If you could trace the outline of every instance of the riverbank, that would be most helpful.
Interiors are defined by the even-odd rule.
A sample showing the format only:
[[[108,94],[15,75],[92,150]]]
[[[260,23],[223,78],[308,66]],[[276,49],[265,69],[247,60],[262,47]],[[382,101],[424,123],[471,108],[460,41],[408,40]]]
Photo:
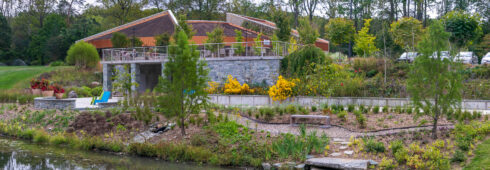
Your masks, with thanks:
[[[28,105],[22,105],[2,104],[0,108],[0,133],[15,138],[31,141],[40,145],[61,147],[83,151],[105,151],[118,154],[151,157],[164,161],[179,162],[191,162],[228,167],[260,167],[280,163],[284,166],[297,165],[304,163],[307,158],[316,157],[350,158],[372,160],[379,163],[378,167],[396,166],[398,170],[419,167],[458,167],[467,163],[467,156],[463,159],[455,157],[461,152],[465,155],[470,155],[475,151],[474,146],[489,133],[490,121],[474,121],[466,120],[461,123],[455,122],[454,129],[446,128],[441,128],[438,134],[439,140],[432,140],[430,130],[406,131],[402,130],[381,136],[362,137],[363,132],[357,132],[350,134],[338,134],[352,136],[341,140],[337,136],[321,131],[314,127],[291,127],[287,125],[289,130],[284,132],[272,126],[266,126],[243,117],[236,108],[227,108],[219,106],[213,107],[202,113],[193,115],[189,118],[185,135],[180,135],[180,128],[173,128],[164,132],[154,133],[149,131],[155,126],[164,126],[169,122],[173,122],[156,113],[148,123],[135,118],[136,111],[119,108],[93,111],[49,110],[37,110]],[[439,154],[439,157],[429,157],[424,153],[429,152],[433,154]],[[401,148],[403,152],[393,151],[394,146]],[[136,136],[144,135],[143,140],[135,140]],[[416,165],[414,161],[423,163]],[[441,162],[435,166],[434,162]],[[143,134],[152,134],[147,137]]]

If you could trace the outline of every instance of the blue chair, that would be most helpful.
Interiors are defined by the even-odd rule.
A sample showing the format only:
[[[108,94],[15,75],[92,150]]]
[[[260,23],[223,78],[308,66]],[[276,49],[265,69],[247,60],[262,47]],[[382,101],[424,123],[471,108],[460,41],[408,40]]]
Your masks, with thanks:
[[[93,105],[96,105],[97,103],[108,102],[109,99],[111,95],[111,92],[109,91],[104,91],[101,97],[99,98],[101,99],[98,99],[94,100]]]

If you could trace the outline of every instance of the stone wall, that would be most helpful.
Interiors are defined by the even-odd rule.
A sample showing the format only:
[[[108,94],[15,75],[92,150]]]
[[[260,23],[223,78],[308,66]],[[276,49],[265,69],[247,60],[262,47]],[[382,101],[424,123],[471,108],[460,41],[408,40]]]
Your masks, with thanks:
[[[280,67],[280,62],[283,57],[236,57],[232,58],[206,58],[209,70],[209,76],[212,81],[216,81],[224,83],[226,80],[228,75],[231,75],[239,81],[240,83],[257,84],[265,83],[269,86],[273,84],[279,75]]]
[[[38,97],[34,99],[34,107],[37,109],[61,109],[59,110],[67,109],[71,109],[75,108],[75,105],[76,101],[74,98],[64,99],[57,99],[54,97]]]
[[[410,99],[406,98],[388,98],[366,97],[331,97],[327,98],[323,97],[305,97],[301,96],[299,97],[295,97],[292,101],[288,100],[282,103],[285,104],[292,103],[307,106],[325,104],[331,105],[335,104],[339,104],[345,106],[352,104],[353,105],[378,106],[387,106],[392,107],[409,105],[411,103]],[[264,95],[209,95],[211,99],[210,102],[217,104],[226,105],[258,106],[279,104],[279,102],[273,102],[268,96]],[[477,110],[490,110],[490,100],[462,100],[462,109]]]

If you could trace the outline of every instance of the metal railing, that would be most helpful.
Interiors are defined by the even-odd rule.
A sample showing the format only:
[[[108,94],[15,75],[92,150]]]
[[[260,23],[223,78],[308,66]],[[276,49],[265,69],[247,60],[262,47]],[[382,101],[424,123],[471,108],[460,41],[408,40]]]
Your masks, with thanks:
[[[238,42],[216,43],[195,44],[191,44],[198,51],[201,58],[215,58],[238,57],[283,57],[303,45],[300,44],[291,44],[286,42],[274,41],[258,41],[256,42]],[[102,50],[103,60],[101,61],[112,62],[145,61],[163,61],[168,57],[169,51],[174,46],[154,46],[150,47],[119,48],[104,49]]]

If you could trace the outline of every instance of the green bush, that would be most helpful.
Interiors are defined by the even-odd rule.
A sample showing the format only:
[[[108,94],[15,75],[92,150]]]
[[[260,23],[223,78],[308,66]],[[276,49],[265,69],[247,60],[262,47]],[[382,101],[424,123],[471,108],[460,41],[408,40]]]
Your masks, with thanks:
[[[288,134],[281,134],[280,138],[272,142],[272,148],[273,152],[277,153],[280,158],[285,159],[305,160],[307,155],[313,152],[316,153],[322,153],[324,148],[329,142],[328,137],[324,134],[319,138],[316,134],[316,132],[311,132],[308,134],[306,133],[306,129],[304,125],[301,125],[300,130],[300,135],[298,136],[287,133]]]
[[[317,47],[308,45],[309,46],[305,46],[298,50],[288,55],[281,60],[281,69],[282,75],[285,75],[287,77],[291,77],[302,76],[308,73],[307,72],[306,70],[310,65],[314,63],[319,64],[324,64],[326,56],[324,51]]]
[[[337,114],[337,115],[341,120],[345,122],[346,120],[347,122],[347,115],[348,115],[347,111],[342,111]]]
[[[389,158],[384,157],[380,163],[379,165],[380,169],[385,170],[390,170],[395,169],[399,166],[391,159],[387,159]]]
[[[380,107],[378,106],[374,106],[372,110],[374,114],[375,114],[379,113],[380,109]]]
[[[122,33],[116,32],[112,34],[111,41],[113,48],[124,48],[129,47],[130,43],[130,41],[128,37],[124,34]]]
[[[91,89],[91,95],[94,96],[100,96],[102,94],[103,90],[102,86],[98,86]]]
[[[349,105],[348,106],[348,112],[353,112],[355,110],[355,106],[351,104]]]
[[[49,137],[47,133],[43,131],[39,130],[35,132],[33,138],[33,142],[43,144],[41,143],[45,143],[49,142]]]
[[[317,110],[317,106],[313,106],[315,105],[311,106],[311,110],[312,112],[316,112]]]
[[[80,42],[73,44],[68,51],[67,54],[66,60],[67,64],[74,65],[78,68],[82,68],[84,69],[91,68],[95,68],[99,61],[100,60],[99,55],[95,47],[91,44],[87,43],[83,41],[80,41]]]
[[[389,111],[389,110],[388,106],[384,106],[382,109],[383,114],[384,113],[388,113]]]
[[[361,128],[364,128],[366,125],[366,117],[362,114],[356,114],[356,119]]]
[[[456,151],[451,159],[452,162],[464,162],[466,161],[466,157],[464,152],[460,150],[456,150]]]
[[[403,149],[403,142],[400,140],[396,140],[391,142],[390,141],[390,146],[388,147],[392,150],[392,154],[394,154],[401,149]]]
[[[383,143],[381,142],[377,142],[373,139],[368,139],[365,143],[365,148],[367,152],[382,153],[385,151],[385,147]]]

